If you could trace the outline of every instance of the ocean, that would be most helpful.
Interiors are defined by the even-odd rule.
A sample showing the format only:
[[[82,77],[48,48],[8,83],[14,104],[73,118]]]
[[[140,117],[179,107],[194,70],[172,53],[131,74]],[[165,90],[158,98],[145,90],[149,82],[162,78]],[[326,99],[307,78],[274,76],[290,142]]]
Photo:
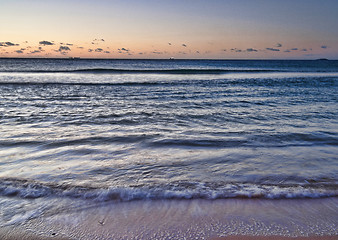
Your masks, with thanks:
[[[212,201],[219,199],[266,199],[270,201],[285,199],[306,199],[337,198],[338,191],[338,61],[328,60],[116,60],[90,59],[0,59],[0,226],[8,226],[62,211],[68,211],[98,204],[114,204],[133,201],[182,200],[206,199]]]

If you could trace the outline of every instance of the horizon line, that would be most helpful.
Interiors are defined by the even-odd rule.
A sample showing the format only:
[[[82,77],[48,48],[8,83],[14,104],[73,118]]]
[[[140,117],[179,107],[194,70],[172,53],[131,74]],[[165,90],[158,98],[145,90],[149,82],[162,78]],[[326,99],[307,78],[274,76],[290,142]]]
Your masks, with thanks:
[[[313,59],[271,59],[265,58],[267,59],[261,58],[257,59],[247,58],[226,59],[222,58],[173,58],[175,59],[169,58],[93,58],[71,57],[0,57],[0,59],[51,59],[58,60],[56,59],[65,60],[168,60],[172,61],[179,60],[179,61],[184,60],[205,60],[226,61],[251,61],[249,60],[256,61],[316,61],[320,60],[331,61],[338,61],[338,59],[319,58]]]

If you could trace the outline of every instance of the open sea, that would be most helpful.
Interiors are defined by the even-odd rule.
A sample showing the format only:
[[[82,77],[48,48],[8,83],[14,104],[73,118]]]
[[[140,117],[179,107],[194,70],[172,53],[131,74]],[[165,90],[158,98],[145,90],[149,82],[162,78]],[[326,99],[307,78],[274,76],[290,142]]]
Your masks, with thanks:
[[[79,59],[0,59],[0,226],[5,226],[60,211],[61,203],[69,209],[100,203],[140,200],[256,198],[274,199],[328,198],[338,196],[338,61],[316,60],[311,61],[279,60],[101,60]]]

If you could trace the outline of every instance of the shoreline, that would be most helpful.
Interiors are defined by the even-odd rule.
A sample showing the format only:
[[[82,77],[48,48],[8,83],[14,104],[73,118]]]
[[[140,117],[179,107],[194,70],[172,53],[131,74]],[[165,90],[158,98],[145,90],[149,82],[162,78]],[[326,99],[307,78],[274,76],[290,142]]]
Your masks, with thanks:
[[[337,236],[317,236],[299,237],[293,237],[275,236],[228,236],[226,237],[218,237],[210,239],[212,240],[336,240],[337,238]]]
[[[126,202],[115,202],[97,203],[92,206],[72,209],[72,201],[68,202],[68,207],[61,211],[40,216],[18,224],[2,227],[0,233],[0,239],[59,239],[165,239],[197,239],[224,240],[252,240],[265,239],[286,240],[291,239],[304,240],[308,239],[319,240],[330,240],[338,238],[338,198],[326,198],[322,199],[302,199],[278,200],[244,199],[200,200],[159,200],[153,201],[145,200]]]

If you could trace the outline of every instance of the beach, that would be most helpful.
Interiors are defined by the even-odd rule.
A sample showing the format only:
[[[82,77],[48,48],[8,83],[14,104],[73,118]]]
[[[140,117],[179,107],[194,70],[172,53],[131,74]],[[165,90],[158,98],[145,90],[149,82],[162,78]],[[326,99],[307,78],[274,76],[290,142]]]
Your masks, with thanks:
[[[299,0],[295,1],[247,0],[189,0],[86,1],[0,0],[0,240],[338,240],[338,0]]]
[[[71,210],[65,206],[64,210],[53,214],[47,214],[31,219],[27,222],[2,228],[0,235],[2,239],[18,239],[18,235],[22,239],[210,239],[214,240],[221,239],[239,240],[244,239],[274,239],[278,240],[287,239],[307,239],[326,240],[337,239],[338,235],[337,226],[338,222],[336,214],[338,206],[338,198],[327,198],[329,199],[282,200],[238,199],[216,200],[176,200],[154,201],[142,201],[107,203],[103,203]]]

